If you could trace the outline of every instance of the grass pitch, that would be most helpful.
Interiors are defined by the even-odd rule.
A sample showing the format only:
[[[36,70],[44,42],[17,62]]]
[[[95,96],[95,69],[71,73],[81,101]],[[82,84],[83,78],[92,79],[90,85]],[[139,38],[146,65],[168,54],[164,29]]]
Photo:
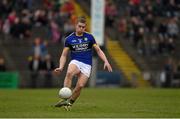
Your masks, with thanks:
[[[138,118],[143,117],[164,117],[168,118],[175,117],[180,117],[180,89],[124,89],[120,88],[116,89],[112,88],[97,88],[91,89],[92,88],[85,88],[82,92],[81,96],[73,106],[71,111],[66,111],[62,108],[57,108],[50,106],[56,103],[59,99],[58,94],[59,89],[24,89],[14,90],[0,89],[0,118],[17,117],[15,118],[23,117],[21,118],[30,117],[34,118],[37,117],[47,118],[62,117],[75,117],[77,118],[82,117],[86,118],[93,117],[99,117],[103,118],[110,117],[108,118],[115,117],[130,117],[130,118],[134,117]]]

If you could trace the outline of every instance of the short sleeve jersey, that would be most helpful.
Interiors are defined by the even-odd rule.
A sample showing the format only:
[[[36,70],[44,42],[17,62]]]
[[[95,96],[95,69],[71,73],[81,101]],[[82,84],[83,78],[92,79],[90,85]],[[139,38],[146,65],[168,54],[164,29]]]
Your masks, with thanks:
[[[96,45],[96,42],[93,36],[89,33],[84,32],[82,36],[76,36],[75,32],[74,32],[71,34],[67,37],[66,36],[65,43],[65,47],[68,47],[71,51],[71,60],[77,60],[86,64],[91,65],[92,65],[92,49],[93,45]]]

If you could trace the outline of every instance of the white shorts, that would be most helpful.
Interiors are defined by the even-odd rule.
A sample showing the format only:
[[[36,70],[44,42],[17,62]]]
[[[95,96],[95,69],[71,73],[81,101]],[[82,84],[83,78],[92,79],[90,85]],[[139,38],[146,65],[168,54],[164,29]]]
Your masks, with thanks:
[[[91,69],[91,65],[86,64],[76,60],[72,60],[69,64],[75,64],[81,72],[89,78],[90,77]]]

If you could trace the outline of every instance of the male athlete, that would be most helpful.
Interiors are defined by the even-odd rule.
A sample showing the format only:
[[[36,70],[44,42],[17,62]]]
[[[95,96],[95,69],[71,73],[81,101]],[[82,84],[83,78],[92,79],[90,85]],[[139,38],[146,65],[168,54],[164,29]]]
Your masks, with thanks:
[[[59,67],[54,70],[56,72],[62,72],[64,68],[66,62],[67,56],[69,51],[71,51],[71,60],[69,64],[64,82],[64,87],[68,87],[71,88],[72,79],[75,74],[78,78],[78,80],[74,89],[72,95],[69,99],[58,102],[55,106],[56,107],[60,107],[65,106],[65,107],[69,106],[73,106],[72,105],[80,95],[82,89],[85,85],[87,83],[88,79],[90,76],[92,64],[92,48],[94,48],[98,55],[104,62],[104,69],[106,69],[106,67],[109,72],[112,72],[112,68],[103,52],[97,44],[93,36],[89,33],[85,32],[86,26],[86,19],[83,17],[79,17],[77,20],[75,28],[75,32],[74,32],[67,37],[66,36],[65,42],[65,46],[61,55],[59,62]]]

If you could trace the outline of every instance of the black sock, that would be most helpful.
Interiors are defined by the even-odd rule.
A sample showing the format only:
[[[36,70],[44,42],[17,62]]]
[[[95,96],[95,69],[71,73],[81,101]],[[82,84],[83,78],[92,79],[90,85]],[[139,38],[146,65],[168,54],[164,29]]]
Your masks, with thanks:
[[[70,103],[72,104],[76,101],[75,100],[70,99]]]

